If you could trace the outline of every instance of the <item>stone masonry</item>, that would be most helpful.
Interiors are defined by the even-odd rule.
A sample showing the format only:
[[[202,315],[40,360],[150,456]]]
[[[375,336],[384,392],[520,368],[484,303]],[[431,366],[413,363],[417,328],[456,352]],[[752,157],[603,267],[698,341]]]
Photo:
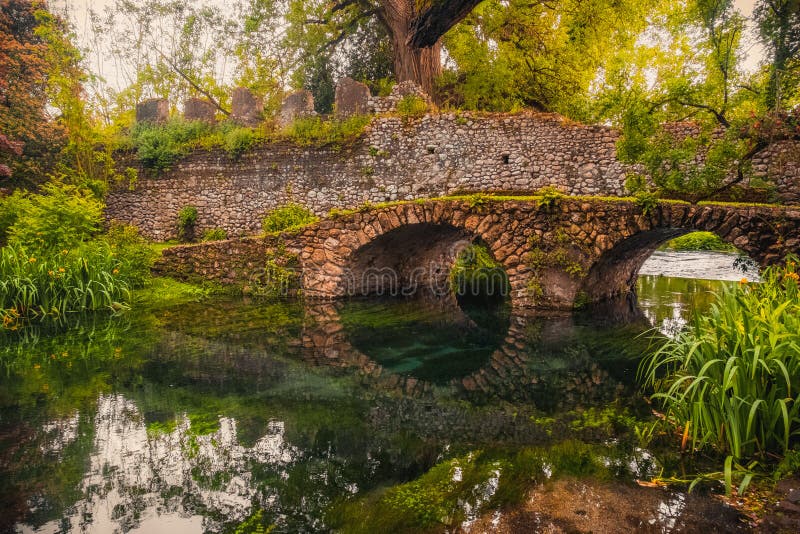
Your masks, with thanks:
[[[527,113],[513,115],[455,114],[432,114],[412,122],[396,117],[375,117],[360,140],[351,146],[302,147],[285,142],[256,147],[234,160],[222,150],[195,151],[161,176],[151,176],[142,168],[134,191],[121,184],[108,194],[106,217],[134,224],[148,237],[161,241],[176,236],[177,212],[188,204],[198,207],[197,233],[216,226],[225,229],[231,237],[258,233],[264,212],[291,201],[302,203],[323,217],[333,208],[352,208],[362,204],[440,196],[467,191],[533,191],[550,184],[569,194],[622,196],[627,168],[616,159],[615,144],[619,135],[614,129],[571,123],[556,115]]]
[[[324,299],[382,294],[403,295],[431,292],[440,296],[450,294],[447,278],[457,254],[470,242],[482,241],[507,274],[511,289],[511,300],[514,308],[571,309],[576,303],[600,302],[631,292],[641,265],[661,243],[693,230],[713,231],[763,265],[776,263],[788,254],[800,251],[800,207],[752,207],[727,204],[692,205],[675,201],[663,201],[646,212],[635,201],[561,198],[548,205],[534,198],[524,198],[475,202],[468,199],[417,201],[358,211],[321,221],[294,235],[270,236],[167,249],[157,268],[162,273],[185,277],[187,271],[226,282],[251,283],[262,271],[269,250],[281,249],[299,260],[296,274],[305,297]]]

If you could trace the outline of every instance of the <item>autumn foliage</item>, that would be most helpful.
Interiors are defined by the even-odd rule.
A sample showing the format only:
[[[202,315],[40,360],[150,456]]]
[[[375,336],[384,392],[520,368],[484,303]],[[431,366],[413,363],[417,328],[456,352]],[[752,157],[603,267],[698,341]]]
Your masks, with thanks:
[[[49,115],[48,108],[48,96],[49,80],[53,70],[53,56],[47,41],[40,33],[42,14],[47,13],[45,3],[19,0],[0,0],[0,181],[8,184],[9,177],[13,180],[10,185],[22,185],[31,186],[42,182],[53,165],[66,139],[66,129]]]

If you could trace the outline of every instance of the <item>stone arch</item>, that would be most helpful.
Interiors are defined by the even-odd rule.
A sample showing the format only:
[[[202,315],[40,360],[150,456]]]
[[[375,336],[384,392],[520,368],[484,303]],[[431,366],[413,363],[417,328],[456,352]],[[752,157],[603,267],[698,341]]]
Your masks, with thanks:
[[[386,294],[407,296],[423,288],[440,295],[448,292],[447,278],[458,253],[468,244],[478,240],[486,244],[491,254],[505,269],[513,292],[525,284],[519,266],[524,240],[514,229],[513,218],[489,209],[481,209],[464,202],[435,202],[399,204],[351,214],[322,222],[304,235],[305,246],[301,256],[304,290],[307,296],[322,298]]]
[[[780,261],[786,254],[797,250],[798,216],[794,214],[794,221],[789,220],[786,213],[777,213],[774,208],[762,207],[742,207],[727,205],[709,205],[689,206],[682,204],[662,204],[648,217],[637,221],[621,219],[616,224],[628,228],[636,227],[634,231],[622,232],[595,258],[581,284],[580,294],[591,303],[615,298],[629,293],[634,289],[640,268],[656,249],[669,240],[694,231],[707,231],[716,234],[724,241],[736,247],[763,267]]]

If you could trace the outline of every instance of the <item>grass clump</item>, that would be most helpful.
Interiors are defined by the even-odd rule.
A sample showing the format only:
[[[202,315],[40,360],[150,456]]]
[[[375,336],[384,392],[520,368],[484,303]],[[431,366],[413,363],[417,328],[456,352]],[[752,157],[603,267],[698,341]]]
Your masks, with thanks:
[[[298,118],[289,125],[281,132],[281,136],[303,146],[314,145],[344,145],[353,142],[363,134],[365,127],[369,124],[371,117],[367,115],[355,115],[344,119],[323,120],[319,117],[304,117]]]
[[[212,228],[214,229],[209,229],[204,232],[202,237],[202,241],[205,242],[225,240],[228,238],[227,232],[221,228]]]
[[[717,235],[711,232],[693,232],[671,240],[663,246],[664,249],[678,251],[692,251],[697,250],[727,252],[735,252],[737,249],[732,245],[724,241]]]
[[[268,212],[264,217],[262,221],[262,228],[265,233],[273,233],[287,230],[298,229],[318,221],[319,219],[311,210],[297,203],[292,202],[274,209]]]
[[[767,472],[774,460],[791,454],[800,434],[800,404],[797,399],[800,388],[800,296],[796,258],[791,258],[784,266],[766,269],[761,284],[748,284],[744,280],[737,286],[723,291],[708,313],[696,316],[690,326],[676,337],[668,340],[644,361],[640,369],[640,376],[645,386],[653,390],[652,399],[664,412],[663,424],[680,436],[681,447],[690,451],[711,451],[725,457],[723,470],[716,474],[725,481],[727,491],[731,493],[734,476],[741,477],[740,493],[746,489],[757,467]]]
[[[417,118],[422,116],[429,111],[428,103],[423,99],[417,95],[413,94],[409,94],[401,98],[396,105],[396,110],[399,115],[404,118]]]

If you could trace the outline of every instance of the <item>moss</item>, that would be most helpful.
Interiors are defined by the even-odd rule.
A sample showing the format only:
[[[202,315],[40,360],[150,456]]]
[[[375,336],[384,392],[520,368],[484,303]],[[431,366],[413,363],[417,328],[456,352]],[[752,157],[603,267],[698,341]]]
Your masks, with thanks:
[[[366,127],[371,122],[371,117],[367,115],[357,115],[341,120],[336,119],[330,120],[324,120],[319,117],[303,117],[296,120],[279,133],[279,137],[293,142],[302,146],[321,146],[328,145],[341,146],[352,143],[361,137]]]
[[[661,249],[681,251],[700,250],[710,251],[733,252],[737,250],[734,246],[724,241],[718,236],[711,232],[693,232],[667,242]]]
[[[133,308],[154,309],[166,308],[203,300],[213,295],[222,293],[223,289],[221,285],[206,281],[196,284],[182,282],[166,277],[154,277],[146,287],[134,291],[132,295]]]

